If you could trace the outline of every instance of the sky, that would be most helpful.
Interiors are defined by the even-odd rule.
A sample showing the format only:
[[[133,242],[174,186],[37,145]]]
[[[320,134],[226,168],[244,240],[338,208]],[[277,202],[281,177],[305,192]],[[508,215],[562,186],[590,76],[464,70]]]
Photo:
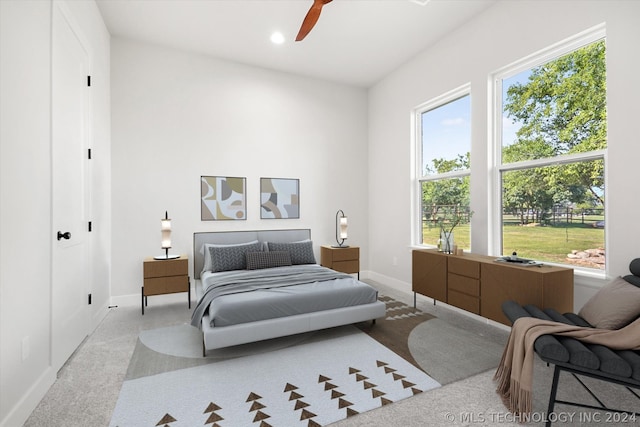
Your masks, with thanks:
[[[471,150],[471,95],[467,95],[422,114],[423,171],[433,158],[443,158],[448,160],[455,159],[458,154],[463,154]],[[503,114],[503,145],[509,145],[515,142],[515,135],[520,126]],[[509,78],[503,80],[503,101],[505,100],[508,87],[516,83],[525,83],[532,70],[526,70]]]

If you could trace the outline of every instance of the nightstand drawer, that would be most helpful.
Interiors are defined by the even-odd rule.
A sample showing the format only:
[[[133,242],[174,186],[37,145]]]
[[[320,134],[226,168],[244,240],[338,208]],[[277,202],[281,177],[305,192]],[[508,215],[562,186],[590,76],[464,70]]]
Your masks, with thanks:
[[[148,278],[144,279],[144,286],[143,288],[144,296],[167,294],[172,293],[185,292],[189,291],[189,278],[186,276],[176,276],[166,277]]]
[[[359,273],[359,260],[351,260],[349,261],[334,261],[331,268],[334,270],[346,273]]]
[[[188,275],[188,261],[186,256],[173,260],[160,260],[146,259],[144,263],[143,272],[144,278]]]
[[[351,247],[349,248],[344,248],[336,249],[330,252],[334,263],[337,261],[342,261],[359,260],[359,247]]]

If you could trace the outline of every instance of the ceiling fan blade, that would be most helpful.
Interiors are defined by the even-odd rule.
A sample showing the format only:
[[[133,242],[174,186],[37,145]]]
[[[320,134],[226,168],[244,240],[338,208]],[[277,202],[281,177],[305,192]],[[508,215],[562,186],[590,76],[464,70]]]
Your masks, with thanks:
[[[304,39],[314,27],[319,18],[323,5],[328,3],[333,0],[314,0],[313,4],[307,13],[304,19],[298,34],[295,40],[300,41]]]

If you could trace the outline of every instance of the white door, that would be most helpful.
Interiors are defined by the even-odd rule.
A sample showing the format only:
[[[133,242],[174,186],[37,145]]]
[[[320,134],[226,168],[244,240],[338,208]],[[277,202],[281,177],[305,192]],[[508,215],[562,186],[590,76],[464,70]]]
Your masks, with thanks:
[[[88,128],[89,110],[87,77],[89,66],[88,56],[63,4],[54,1],[52,33],[52,239],[52,365],[56,370],[60,368],[90,332],[90,314],[88,304],[89,285],[88,196]]]

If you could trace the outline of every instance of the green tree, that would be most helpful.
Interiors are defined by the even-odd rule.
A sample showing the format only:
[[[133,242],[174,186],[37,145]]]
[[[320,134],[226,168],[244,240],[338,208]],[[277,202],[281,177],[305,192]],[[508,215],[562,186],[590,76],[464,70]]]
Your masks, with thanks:
[[[422,186],[423,212],[427,220],[430,224],[434,224],[445,216],[451,216],[453,212],[464,212],[468,214],[470,194],[469,177],[450,178],[424,182]],[[442,174],[455,171],[469,169],[470,165],[470,153],[468,152],[464,155],[459,155],[454,159],[432,159],[431,164],[426,167],[426,174]]]
[[[503,162],[507,163],[603,149],[607,144],[606,80],[605,41],[598,41],[533,69],[526,84],[514,84],[508,88],[504,109],[509,117],[522,124],[516,135],[516,142],[503,149]],[[577,162],[554,168],[543,168],[524,170],[505,183],[505,196],[510,206],[524,204],[528,194],[527,203],[535,204],[537,209],[544,209],[543,201],[549,202],[548,197],[541,197],[543,190],[534,191],[530,185],[544,186],[551,199],[551,204],[568,203],[574,204],[587,202],[593,205],[602,205],[604,201],[604,165],[602,160],[587,162]]]

